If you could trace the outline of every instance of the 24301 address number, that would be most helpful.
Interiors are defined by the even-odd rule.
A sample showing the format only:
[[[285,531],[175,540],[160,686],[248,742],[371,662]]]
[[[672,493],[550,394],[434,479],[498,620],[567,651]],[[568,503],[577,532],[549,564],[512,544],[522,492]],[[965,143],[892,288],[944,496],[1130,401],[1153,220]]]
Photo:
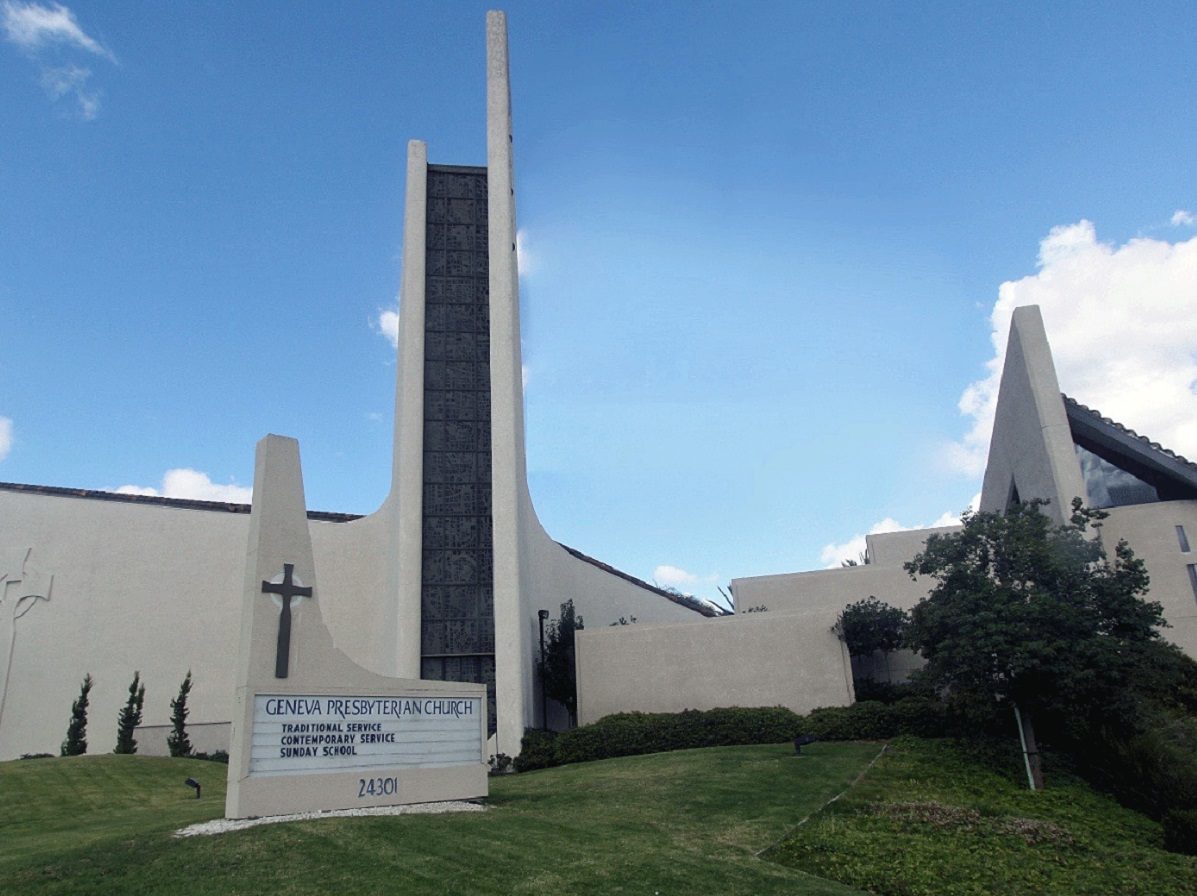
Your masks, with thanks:
[[[389,796],[398,793],[398,780],[394,777],[359,779],[359,790],[358,799],[374,796]]]

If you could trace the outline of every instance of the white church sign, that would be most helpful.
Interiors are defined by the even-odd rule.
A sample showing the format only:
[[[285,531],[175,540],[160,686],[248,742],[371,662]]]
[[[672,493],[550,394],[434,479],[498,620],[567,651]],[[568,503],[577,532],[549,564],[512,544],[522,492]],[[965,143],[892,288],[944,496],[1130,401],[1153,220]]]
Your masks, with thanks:
[[[476,764],[485,743],[484,704],[480,698],[430,697],[409,692],[387,696],[259,695],[255,696],[252,743],[249,770],[251,775],[302,774],[334,770],[368,772],[390,768],[426,768]]]
[[[242,615],[242,630],[225,814],[233,818],[486,797],[488,792],[486,687],[482,684],[391,678],[361,668],[336,648],[322,618],[320,588],[314,564],[296,441],[268,435],[258,444]]]

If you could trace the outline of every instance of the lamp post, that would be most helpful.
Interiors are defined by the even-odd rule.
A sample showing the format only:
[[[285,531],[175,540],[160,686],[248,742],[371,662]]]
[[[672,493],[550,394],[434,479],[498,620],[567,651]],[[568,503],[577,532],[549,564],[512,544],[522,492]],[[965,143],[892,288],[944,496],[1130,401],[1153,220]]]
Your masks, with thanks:
[[[547,719],[547,699],[545,685],[545,650],[544,629],[545,623],[550,614],[548,610],[542,609],[538,611],[540,644],[540,672],[542,715],[542,730],[548,730]]]

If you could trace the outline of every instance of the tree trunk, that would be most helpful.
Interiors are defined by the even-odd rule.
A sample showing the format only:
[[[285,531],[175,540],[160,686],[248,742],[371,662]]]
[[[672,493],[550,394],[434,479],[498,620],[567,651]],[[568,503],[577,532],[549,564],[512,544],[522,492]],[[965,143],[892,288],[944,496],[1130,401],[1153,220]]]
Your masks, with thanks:
[[[1017,703],[1013,703],[1013,708],[1018,726],[1024,759],[1028,777],[1028,783],[1031,790],[1040,790],[1044,788],[1040,758],[1034,734],[1033,725],[1029,713],[1025,714],[1021,713]]]

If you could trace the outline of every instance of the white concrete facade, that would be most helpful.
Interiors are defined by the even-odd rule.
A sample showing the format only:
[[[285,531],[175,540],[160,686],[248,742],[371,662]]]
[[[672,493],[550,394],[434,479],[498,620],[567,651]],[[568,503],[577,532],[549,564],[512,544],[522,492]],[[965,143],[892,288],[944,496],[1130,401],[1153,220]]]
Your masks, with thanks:
[[[589,627],[578,640],[583,720],[614,710],[780,705],[798,708],[852,701],[851,677],[830,627],[844,606],[872,595],[901,608],[915,605],[930,583],[913,581],[902,567],[936,529],[869,536],[868,566],[733,579],[737,605],[768,607],[758,618],[711,620],[660,591],[553,542],[537,518],[526,478],[512,134],[505,18],[493,12],[487,18],[487,160],[490,434],[497,733],[492,749],[515,756],[524,728],[541,724],[535,668],[539,609],[553,614],[570,598]],[[135,670],[146,684],[145,747],[160,752],[171,701],[188,669],[194,673],[190,722],[213,750],[235,718],[234,685],[250,518],[247,507],[75,491],[39,486],[0,485],[0,760],[35,752],[57,752],[83,675],[94,676],[88,741],[92,752],[108,751],[116,741],[116,718]],[[335,647],[369,672],[412,679],[420,678],[423,523],[425,281],[428,149],[422,141],[408,145],[399,353],[391,490],[376,512],[365,517],[308,513],[312,558],[323,589],[323,618]],[[981,508],[1002,510],[1012,496],[1048,498],[1055,514],[1076,495],[1088,498],[1039,311],[1023,308],[1014,314]],[[1125,538],[1148,565],[1153,591],[1172,626],[1164,634],[1197,657],[1196,556],[1181,548],[1178,526],[1197,544],[1197,498],[1112,508],[1104,530],[1108,539]],[[638,617],[636,626],[606,627],[623,615]]]

